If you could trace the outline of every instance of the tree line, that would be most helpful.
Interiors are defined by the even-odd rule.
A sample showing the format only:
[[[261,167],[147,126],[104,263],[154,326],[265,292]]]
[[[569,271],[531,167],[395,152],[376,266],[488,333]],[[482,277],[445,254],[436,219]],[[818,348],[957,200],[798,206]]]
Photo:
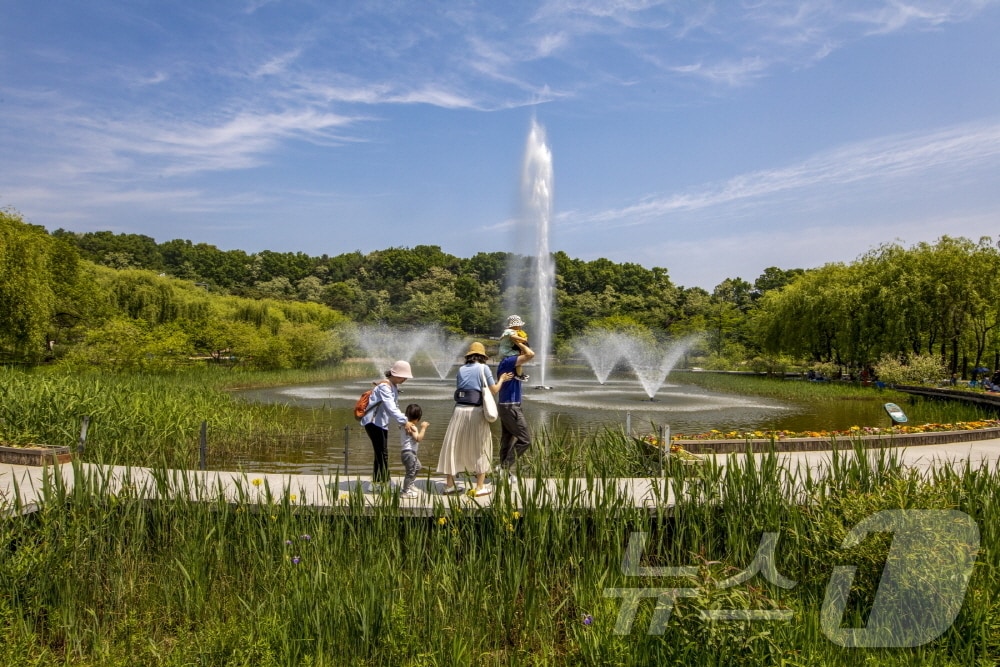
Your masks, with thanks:
[[[331,337],[324,332],[365,322],[396,326],[438,325],[456,333],[482,337],[499,333],[514,288],[506,284],[510,267],[529,260],[502,252],[481,252],[469,258],[455,257],[432,245],[317,256],[296,252],[222,250],[212,245],[176,239],[160,243],[145,235],[47,230],[24,222],[15,211],[0,211],[0,352],[8,359],[36,360],[50,356],[53,339],[71,362],[88,363],[117,358],[124,365],[142,365],[142,360],[205,355],[221,357],[227,349],[264,367],[311,366],[351,353],[345,335]],[[834,263],[811,269],[769,267],[752,282],[730,277],[711,290],[674,285],[666,269],[600,259],[585,261],[554,252],[556,275],[554,352],[571,352],[573,338],[592,328],[637,329],[661,339],[701,334],[700,363],[709,367],[778,370],[791,366],[822,366],[861,371],[888,357],[900,360],[932,355],[945,371],[967,376],[977,366],[1000,366],[1000,282],[991,277],[990,268],[998,265],[998,249],[988,237],[974,241],[944,236],[933,244],[884,244],[851,263]]]

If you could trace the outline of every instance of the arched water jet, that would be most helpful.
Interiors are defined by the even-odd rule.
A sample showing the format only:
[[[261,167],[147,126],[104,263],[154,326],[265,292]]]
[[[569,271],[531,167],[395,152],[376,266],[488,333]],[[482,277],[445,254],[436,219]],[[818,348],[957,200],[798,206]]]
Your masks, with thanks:
[[[426,331],[404,330],[383,325],[369,325],[359,327],[357,331],[357,343],[364,351],[367,356],[379,371],[388,369],[394,361],[400,360],[412,361],[417,353],[423,347]]]
[[[467,343],[466,339],[449,335],[438,327],[408,328],[398,328],[382,325],[358,327],[357,342],[379,372],[389,368],[393,362],[400,359],[412,362],[419,357],[425,357],[434,368],[440,379],[444,379],[458,360]]]
[[[468,340],[457,336],[451,336],[438,329],[428,332],[424,340],[424,354],[431,363],[441,380],[445,379],[467,348]]]
[[[624,350],[624,356],[633,370],[637,379],[650,400],[654,399],[656,393],[662,385],[670,369],[664,369],[662,363],[663,354],[658,345],[647,343],[636,338],[628,340]]]
[[[607,331],[591,332],[583,337],[577,345],[577,349],[584,355],[600,383],[604,384],[619,361],[625,360],[632,369],[638,381],[649,399],[653,400],[669,374],[699,336],[689,336],[675,342],[665,348],[627,333]]]
[[[575,342],[576,349],[584,356],[597,378],[598,382],[602,385],[606,383],[611,373],[619,362],[623,359],[627,342],[625,336],[617,332],[600,331],[586,334]]]

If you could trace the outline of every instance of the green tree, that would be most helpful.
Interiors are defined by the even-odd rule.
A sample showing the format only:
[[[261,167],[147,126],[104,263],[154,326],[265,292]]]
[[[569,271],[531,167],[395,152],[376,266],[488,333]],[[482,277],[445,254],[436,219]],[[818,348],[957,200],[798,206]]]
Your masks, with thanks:
[[[54,242],[43,228],[25,223],[17,213],[11,210],[0,210],[0,344],[17,357],[32,360],[40,358],[47,347],[46,342],[52,328],[59,301],[57,291],[75,283],[76,279],[75,253],[64,244]],[[57,265],[56,260],[67,262],[62,266]]]
[[[67,366],[82,368],[101,367],[116,370],[131,370],[160,371],[174,369],[188,364],[194,348],[189,337],[177,322],[158,326],[150,325],[147,321],[121,317],[116,317],[87,332],[82,342],[74,347],[63,360]]]
[[[754,282],[752,296],[754,300],[759,298],[768,292],[779,289],[792,282],[799,276],[804,273],[804,269],[794,269],[784,270],[777,267],[767,267]]]

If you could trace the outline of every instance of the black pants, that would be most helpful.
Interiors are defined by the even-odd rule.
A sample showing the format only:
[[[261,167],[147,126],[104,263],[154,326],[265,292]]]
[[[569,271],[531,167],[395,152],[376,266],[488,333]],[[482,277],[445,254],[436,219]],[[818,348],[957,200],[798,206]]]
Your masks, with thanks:
[[[374,455],[374,461],[372,477],[372,482],[385,482],[389,481],[388,463],[388,430],[379,427],[372,423],[367,423],[364,428],[370,439],[372,444]]]
[[[500,464],[505,469],[511,469],[515,464],[517,459],[527,451],[531,444],[531,434],[520,404],[498,404],[498,411],[502,429],[500,441]]]

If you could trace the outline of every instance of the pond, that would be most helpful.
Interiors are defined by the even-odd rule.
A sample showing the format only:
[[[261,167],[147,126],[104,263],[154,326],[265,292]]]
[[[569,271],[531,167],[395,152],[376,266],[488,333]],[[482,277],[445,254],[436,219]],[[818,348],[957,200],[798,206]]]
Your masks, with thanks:
[[[828,400],[794,401],[713,392],[686,382],[688,371],[673,371],[651,402],[633,375],[626,371],[613,372],[604,385],[598,383],[588,366],[551,366],[547,379],[548,389],[536,388],[529,379],[524,388],[524,411],[534,433],[599,432],[606,428],[621,429],[628,423],[635,432],[657,432],[662,425],[669,425],[672,433],[698,434],[714,429],[725,431],[776,430],[798,431],[847,429],[852,426],[888,426],[891,422],[883,407],[884,399],[873,391],[871,400],[832,401]],[[357,397],[379,377],[373,373],[373,377],[339,382],[242,391],[237,394],[250,401],[284,404],[310,410],[321,436],[296,438],[296,442],[255,454],[253,459],[212,463],[219,468],[234,465],[265,472],[331,473],[345,465],[354,472],[370,472],[372,456],[368,438],[351,413]],[[453,409],[454,371],[442,380],[432,368],[414,367],[414,378],[401,386],[400,406],[415,402],[422,406],[425,420],[431,424],[419,454],[425,469],[433,468],[447,424]],[[922,406],[932,401],[904,405],[912,423],[935,421],[937,417],[921,418]],[[398,435],[390,430],[390,463],[395,474],[402,470],[398,454]],[[497,451],[500,428],[498,423],[493,425],[495,456]]]

